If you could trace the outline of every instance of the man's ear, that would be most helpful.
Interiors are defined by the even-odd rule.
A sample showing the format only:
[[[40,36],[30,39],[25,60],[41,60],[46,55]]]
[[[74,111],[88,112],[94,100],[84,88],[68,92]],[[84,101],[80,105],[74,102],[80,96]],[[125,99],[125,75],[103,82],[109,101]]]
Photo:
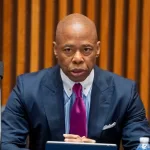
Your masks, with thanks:
[[[97,44],[97,52],[96,57],[99,57],[100,53],[100,41],[98,41]]]
[[[56,42],[54,40],[53,43],[54,54],[56,57],[57,59],[57,53]]]

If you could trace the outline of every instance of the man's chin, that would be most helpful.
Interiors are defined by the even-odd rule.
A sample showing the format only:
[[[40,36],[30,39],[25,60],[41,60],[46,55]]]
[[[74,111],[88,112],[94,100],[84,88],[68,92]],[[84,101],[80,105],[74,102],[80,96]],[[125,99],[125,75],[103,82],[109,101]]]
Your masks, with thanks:
[[[87,75],[85,76],[79,76],[75,75],[77,76],[71,76],[69,77],[71,81],[72,80],[74,82],[80,82],[84,81],[87,77]]]

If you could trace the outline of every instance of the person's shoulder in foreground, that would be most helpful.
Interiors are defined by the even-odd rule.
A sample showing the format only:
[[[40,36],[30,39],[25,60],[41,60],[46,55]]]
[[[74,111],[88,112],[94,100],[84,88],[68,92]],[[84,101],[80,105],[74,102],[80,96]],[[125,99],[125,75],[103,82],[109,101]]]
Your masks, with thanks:
[[[29,148],[36,150],[44,150],[46,141],[85,142],[114,143],[119,147],[121,139],[125,150],[134,150],[138,145],[139,141],[139,137],[143,136],[150,137],[150,127],[145,115],[145,110],[136,88],[135,82],[124,78],[104,70],[100,69],[96,66],[96,59],[100,53],[100,41],[98,41],[96,28],[94,23],[90,19],[83,15],[79,14],[72,14],[67,16],[58,23],[56,31],[56,37],[53,43],[54,47],[54,53],[59,64],[51,68],[42,70],[34,73],[25,74],[18,77],[16,85],[12,91],[8,100],[6,107],[2,116],[2,150],[16,150],[25,149],[27,135],[29,135]],[[72,129],[68,133],[68,128],[72,128],[71,120],[73,115],[71,115],[72,109],[79,99],[83,106],[84,104],[82,100],[86,103],[87,101],[87,107],[84,106],[83,112],[85,121],[83,126],[82,124],[74,126],[75,129],[72,133]],[[81,87],[78,93],[79,97],[76,96],[77,101],[71,97],[65,95],[65,90],[66,86],[70,90],[77,84]],[[92,94],[88,97],[82,97],[82,85],[85,80],[86,84],[92,88],[88,91]],[[71,84],[64,86],[65,81],[62,78],[60,71],[62,71],[68,80],[73,86],[69,87]],[[85,132],[85,136],[81,136],[78,130],[81,126],[84,127]],[[71,103],[73,99],[75,101],[72,107],[67,105],[66,101]],[[92,83],[89,85],[86,80],[90,75]],[[82,120],[82,115],[78,115],[78,119]],[[74,113],[78,114],[76,108]],[[72,90],[72,95],[76,93]],[[76,119],[74,123],[79,123]],[[92,76],[91,74],[94,69],[94,73]],[[68,116],[69,113],[70,119]]]

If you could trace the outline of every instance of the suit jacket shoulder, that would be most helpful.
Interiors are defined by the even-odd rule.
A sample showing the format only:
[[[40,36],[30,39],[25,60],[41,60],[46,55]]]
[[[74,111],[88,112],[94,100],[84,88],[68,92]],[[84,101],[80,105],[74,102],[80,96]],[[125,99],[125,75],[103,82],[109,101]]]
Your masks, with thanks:
[[[57,72],[56,71],[60,70],[57,68],[59,68],[58,66],[54,66],[54,67],[43,69],[39,71],[30,73],[26,73],[19,76],[19,79],[21,76],[21,78],[25,84],[33,85],[34,84],[39,84],[46,79],[47,79],[47,76],[51,77],[49,76],[55,76],[53,75]],[[48,79],[51,80],[51,78]]]
[[[124,77],[118,75],[114,73],[101,69],[96,66],[95,69],[95,80],[94,78],[95,83],[99,84],[98,86],[103,89],[104,88],[104,89],[110,87],[114,86],[113,87],[116,89],[114,90],[120,90],[118,91],[122,90],[122,92],[129,92],[130,89],[131,91],[132,86],[136,84],[135,81],[128,79]],[[104,87],[102,86],[105,86],[105,88]]]
[[[39,99],[35,98],[41,93],[41,86],[45,86],[47,88],[51,90],[55,89],[55,88],[61,81],[60,73],[59,72],[60,70],[58,65],[51,68],[44,69],[36,72],[21,74],[23,75],[18,76],[17,80],[17,84],[16,85],[17,89],[19,89],[20,93],[18,94],[21,94],[21,99],[25,106],[31,106]],[[15,87],[14,89],[16,89]]]

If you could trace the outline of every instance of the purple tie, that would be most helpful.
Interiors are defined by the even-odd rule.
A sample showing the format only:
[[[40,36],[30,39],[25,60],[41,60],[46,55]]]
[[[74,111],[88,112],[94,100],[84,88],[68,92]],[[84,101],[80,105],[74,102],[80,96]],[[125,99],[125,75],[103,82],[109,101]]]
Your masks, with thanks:
[[[73,85],[73,91],[75,94],[76,98],[74,103],[71,109],[70,116],[70,134],[76,134],[80,136],[87,136],[86,121],[86,108],[84,102],[82,98],[82,85],[80,83]]]

